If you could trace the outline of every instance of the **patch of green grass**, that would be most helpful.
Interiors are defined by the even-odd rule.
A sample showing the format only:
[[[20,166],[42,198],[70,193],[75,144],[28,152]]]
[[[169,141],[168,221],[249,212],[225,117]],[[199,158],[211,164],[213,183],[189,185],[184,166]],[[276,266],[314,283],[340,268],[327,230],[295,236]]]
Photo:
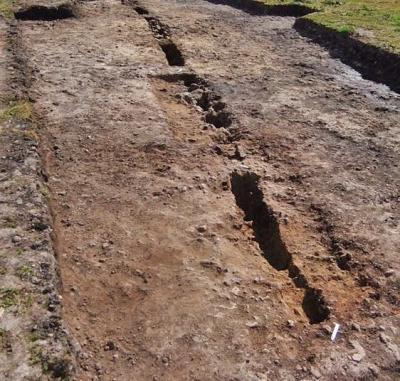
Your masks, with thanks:
[[[28,294],[24,294],[23,299],[21,301],[21,305],[24,310],[26,310],[32,307],[33,303],[33,298],[31,294],[29,292]]]
[[[46,185],[42,184],[41,188],[40,186],[40,191],[44,198],[45,197],[48,201],[50,198],[50,191],[48,187]]]
[[[298,5],[306,7],[310,9],[310,10],[319,11],[329,6],[336,6],[340,5],[347,0],[257,0],[264,3],[268,5]]]
[[[41,364],[43,361],[43,352],[42,348],[39,344],[35,343],[34,343],[30,349],[30,357],[29,361],[31,365]]]
[[[18,225],[16,219],[10,216],[7,216],[3,218],[4,224],[5,227],[15,229]]]
[[[32,365],[36,365],[40,364],[42,368],[44,374],[50,375],[51,379],[55,379],[65,381],[70,381],[71,379],[70,375],[66,372],[61,371],[60,369],[68,370],[68,365],[71,363],[68,357],[61,358],[55,357],[54,358],[51,354],[47,353],[39,342],[40,338],[36,332],[32,332],[26,337],[29,347],[29,363]]]
[[[23,255],[25,252],[26,251],[22,248],[17,248],[16,253],[18,256]]]
[[[12,119],[21,120],[31,120],[32,116],[32,105],[30,102],[26,101],[12,101],[8,106],[0,115],[0,121],[3,120],[8,120]]]
[[[34,343],[39,340],[39,334],[35,331],[30,332],[27,336],[27,341],[31,343]]]
[[[14,18],[14,13],[13,9],[15,4],[15,1],[11,0],[0,0],[0,15],[7,19],[11,19]]]
[[[25,311],[33,305],[33,299],[31,294],[23,290],[18,289],[14,288],[0,288],[0,307],[5,309],[9,309],[15,307],[19,310]]]
[[[20,290],[12,288],[1,288],[0,291],[0,307],[7,309],[16,305],[18,305],[19,301]]]
[[[353,27],[349,25],[343,25],[337,28],[338,32],[345,34],[351,34],[355,32],[355,31],[354,27]]]
[[[34,271],[34,270],[31,266],[27,265],[23,265],[25,266],[21,266],[17,271],[17,275],[22,279],[28,279],[33,275]]]
[[[381,47],[400,54],[400,0],[257,0],[266,4],[273,5],[281,5],[294,4],[306,6],[316,11],[305,16],[304,17],[327,27],[343,33],[351,34],[362,41],[377,46]]]
[[[27,131],[22,132],[25,138],[26,139],[31,140],[37,142],[39,142],[39,137],[37,133],[34,129],[31,129]]]

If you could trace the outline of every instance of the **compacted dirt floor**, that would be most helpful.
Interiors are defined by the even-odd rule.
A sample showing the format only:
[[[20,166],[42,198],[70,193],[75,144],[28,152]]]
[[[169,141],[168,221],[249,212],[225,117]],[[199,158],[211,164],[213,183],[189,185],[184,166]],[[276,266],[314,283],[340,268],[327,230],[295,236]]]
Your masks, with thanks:
[[[76,380],[374,380],[394,380],[399,378],[400,188],[400,97],[383,86],[362,79],[360,75],[293,30],[294,17],[254,16],[239,9],[202,0],[160,0],[136,1],[99,0],[74,3],[74,12],[56,12],[56,17],[26,14],[14,23],[20,46],[18,53],[25,64],[26,85],[37,119],[40,148],[53,219],[53,236],[62,284],[62,314],[77,355]],[[335,322],[341,325],[335,342],[330,339]]]

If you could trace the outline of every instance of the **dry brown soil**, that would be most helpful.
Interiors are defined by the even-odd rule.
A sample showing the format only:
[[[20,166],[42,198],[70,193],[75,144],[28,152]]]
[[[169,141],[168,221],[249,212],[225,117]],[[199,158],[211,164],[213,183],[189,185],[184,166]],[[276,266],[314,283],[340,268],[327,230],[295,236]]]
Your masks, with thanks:
[[[399,376],[400,209],[399,128],[400,97],[385,87],[362,79],[358,74],[292,30],[293,17],[254,16],[237,9],[200,0],[150,0],[139,3],[103,0],[77,2],[75,17],[49,21],[23,20],[16,21],[29,83],[28,91],[38,120],[42,158],[48,178],[55,244],[62,281],[63,319],[77,345],[78,366],[75,380],[372,380],[396,380]],[[342,325],[335,343],[329,339],[334,323]]]

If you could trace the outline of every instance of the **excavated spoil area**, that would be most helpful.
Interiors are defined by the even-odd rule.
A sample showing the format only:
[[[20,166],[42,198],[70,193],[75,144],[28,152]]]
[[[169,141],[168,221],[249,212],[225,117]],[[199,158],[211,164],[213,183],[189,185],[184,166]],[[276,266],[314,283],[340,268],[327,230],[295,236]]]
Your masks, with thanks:
[[[183,380],[397,380],[400,357],[399,282],[400,217],[399,138],[400,96],[385,87],[362,79],[360,74],[330,56],[328,51],[296,33],[293,18],[275,16],[251,7],[253,3],[192,0],[160,0],[132,1],[102,0],[74,3],[73,15],[33,1],[21,6],[27,11],[10,24],[0,23],[0,91],[8,96],[0,102],[0,226],[0,379],[20,381],[28,379],[68,379],[80,381]],[[336,323],[341,326],[335,339],[330,339]],[[292,10],[296,17],[306,11],[300,7]]]

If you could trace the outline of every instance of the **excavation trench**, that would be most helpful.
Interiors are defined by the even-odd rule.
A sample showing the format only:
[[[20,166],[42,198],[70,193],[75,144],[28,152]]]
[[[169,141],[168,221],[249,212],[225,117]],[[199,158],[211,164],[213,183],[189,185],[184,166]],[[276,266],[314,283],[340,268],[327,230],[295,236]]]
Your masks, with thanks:
[[[148,15],[149,13],[146,9],[140,6],[134,6],[134,10],[140,15]]]
[[[181,82],[186,87],[187,91],[183,96],[183,100],[190,104],[200,107],[203,112],[203,117],[205,122],[212,125],[216,128],[227,128],[231,126],[234,118],[229,110],[228,112],[226,103],[222,101],[222,97],[213,90],[207,81],[192,73],[179,73],[181,74],[163,75],[159,76],[159,78],[168,82]]]
[[[172,66],[184,66],[185,62],[183,57],[178,47],[169,39],[161,39],[160,41],[159,39],[159,44],[165,55],[169,65]]]
[[[184,66],[185,62],[184,58],[180,50],[177,46],[172,40],[170,31],[168,26],[164,24],[158,19],[155,17],[150,15],[149,11],[145,8],[134,3],[133,2],[132,6],[135,11],[145,19],[148,24],[151,31],[154,37],[157,41],[160,47],[164,53],[168,63],[171,66]]]
[[[219,46],[204,43],[207,55],[196,58],[205,78],[214,78],[214,85],[193,74],[170,76],[164,80],[183,82],[184,86],[165,86],[160,80],[158,93],[154,93],[149,82],[160,67],[160,52],[142,17],[131,17],[132,10],[114,3],[85,2],[81,20],[57,23],[57,33],[45,23],[18,23],[24,30],[23,37],[30,66],[34,66],[31,94],[46,126],[39,131],[49,168],[49,187],[54,205],[54,228],[59,234],[58,250],[64,285],[63,296],[64,318],[81,346],[81,373],[75,377],[83,381],[104,377],[111,379],[216,379],[216,375],[233,379],[240,373],[243,378],[251,378],[265,359],[262,348],[271,348],[271,377],[277,379],[283,366],[289,377],[300,373],[293,367],[306,364],[311,352],[325,353],[330,340],[314,340],[315,331],[300,324],[290,331],[276,334],[285,311],[300,311],[302,322],[319,323],[329,318],[330,310],[319,286],[299,262],[285,237],[284,232],[263,194],[259,177],[253,173],[231,173],[231,193],[219,191],[219,174],[236,164],[211,153],[213,135],[203,134],[204,120],[220,128],[229,127],[233,117],[229,111],[235,106],[233,124],[244,129],[254,125],[255,135],[249,135],[249,144],[262,136],[260,143],[271,143],[270,165],[279,162],[281,172],[290,173],[295,168],[273,157],[287,148],[287,131],[301,110],[275,115],[275,105],[266,111],[272,117],[266,121],[275,129],[265,129],[265,120],[256,121],[243,98],[244,94],[260,103],[273,102],[264,88],[272,84],[310,99],[292,89],[299,86],[289,66],[310,53],[306,50],[294,58],[280,53],[291,48],[296,41],[271,53],[263,43],[255,44],[248,59],[257,70],[225,71],[223,66],[235,65],[238,54],[234,49],[221,59],[221,70],[201,62]],[[247,256],[248,241],[236,241],[239,231],[232,232],[231,223],[219,226],[218,221],[228,220],[226,205],[234,207],[246,221],[252,221],[257,257]],[[235,278],[242,278],[239,296],[213,273],[204,273],[199,261],[215,255],[214,238],[218,246],[218,260],[229,268],[226,281],[235,285]],[[346,282],[331,282],[326,269],[318,277],[339,288],[337,312],[341,320],[350,302],[341,298],[344,290],[357,291]],[[279,70],[268,79],[260,77],[257,62],[266,63],[261,53],[275,57]],[[311,122],[292,129],[293,146],[303,147],[304,133],[316,130]],[[270,322],[271,334],[266,335],[265,326],[249,330],[249,335],[241,335],[251,315]],[[170,31],[150,16],[147,21],[158,41],[171,39]],[[323,77],[315,76],[317,88],[333,94],[333,106],[345,101]],[[274,281],[281,279],[284,283],[279,288],[251,284],[264,269]],[[265,167],[259,151],[249,152],[247,163]],[[208,215],[213,216],[205,234],[198,233],[194,227]],[[239,26],[229,19],[226,28],[234,28],[226,43],[234,43]],[[203,33],[187,35],[186,43],[201,43]],[[175,103],[187,96],[197,110]],[[216,15],[212,25],[218,29],[226,14]],[[251,44],[250,36],[259,41],[256,34],[243,35],[242,45]],[[172,1],[163,13],[161,20],[168,20],[168,12],[174,12]],[[272,49],[277,48],[282,39],[274,40],[274,30],[270,35]],[[174,19],[184,23],[185,14],[176,12]],[[285,301],[271,299],[286,290]],[[165,72],[171,71],[165,61],[161,66]],[[142,15],[149,15],[146,9],[135,10]],[[333,294],[324,284],[329,300]],[[81,112],[71,113],[79,103]],[[189,20],[194,15],[188,3]],[[271,95],[278,89],[270,86]],[[283,84],[279,76],[286,73]],[[91,30],[88,37],[88,16]],[[280,124],[280,117],[289,122]]]
[[[260,177],[255,173],[247,172],[244,173],[234,172],[231,175],[231,190],[235,197],[236,203],[243,212],[245,221],[252,221],[252,227],[256,241],[264,257],[273,268],[279,271],[287,271],[289,277],[297,288],[304,289],[304,295],[302,303],[302,308],[305,314],[308,318],[311,324],[319,323],[328,319],[330,314],[330,311],[321,290],[311,287],[306,278],[299,269],[293,262],[292,256],[289,252],[281,236],[280,231],[279,224],[273,212],[264,201],[263,193],[259,186],[259,181]]]
[[[40,5],[35,5],[18,11],[13,14],[17,20],[28,21],[51,21],[76,17],[74,8],[68,4],[62,4],[58,6],[52,6],[48,7]]]
[[[148,16],[147,11],[143,8],[141,8],[141,12],[137,12],[142,15],[147,22],[152,33],[154,37],[158,42],[160,47],[164,53],[168,62],[169,66],[184,66],[185,62],[181,52],[174,42],[171,40],[169,28],[158,20],[158,19],[152,16]]]

